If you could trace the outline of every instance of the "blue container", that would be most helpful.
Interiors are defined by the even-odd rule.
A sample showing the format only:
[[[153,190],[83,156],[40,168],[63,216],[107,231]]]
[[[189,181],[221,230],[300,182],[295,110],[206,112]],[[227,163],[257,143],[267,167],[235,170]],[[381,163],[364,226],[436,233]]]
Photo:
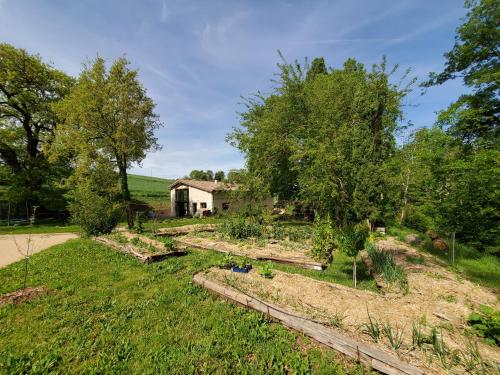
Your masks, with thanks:
[[[249,272],[250,268],[248,266],[243,268],[237,267],[238,266],[233,266],[232,268],[232,272],[247,273]]]

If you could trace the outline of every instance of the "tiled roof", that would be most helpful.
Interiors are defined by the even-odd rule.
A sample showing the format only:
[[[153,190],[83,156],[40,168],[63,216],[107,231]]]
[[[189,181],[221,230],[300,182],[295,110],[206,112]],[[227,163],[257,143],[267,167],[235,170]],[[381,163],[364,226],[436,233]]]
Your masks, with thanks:
[[[184,185],[188,186],[211,193],[215,191],[223,191],[238,190],[238,184],[233,184],[222,182],[209,181],[189,179],[183,178],[185,179],[178,179],[171,184],[170,188],[173,189],[179,185]]]

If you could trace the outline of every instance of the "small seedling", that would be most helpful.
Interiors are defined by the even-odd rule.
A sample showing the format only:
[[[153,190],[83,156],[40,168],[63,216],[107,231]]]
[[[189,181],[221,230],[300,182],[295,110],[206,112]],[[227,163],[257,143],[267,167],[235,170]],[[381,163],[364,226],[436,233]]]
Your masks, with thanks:
[[[262,277],[267,278],[272,278],[273,276],[271,269],[268,264],[266,264],[260,269],[259,273]]]
[[[381,332],[379,323],[371,317],[371,316],[367,310],[369,322],[365,323],[365,327],[367,331],[367,332],[374,341],[374,342],[378,342],[380,338],[380,334]]]
[[[330,321],[333,327],[341,328],[344,324],[344,320],[348,317],[347,316],[344,312],[340,312],[338,311],[336,312],[335,312]]]
[[[400,348],[402,346],[403,342],[404,328],[401,328],[397,327],[393,328],[389,321],[383,327],[384,333],[388,339],[391,347],[396,350]]]
[[[422,348],[422,347],[426,340],[425,336],[422,331],[422,324],[419,322],[415,323],[413,323],[412,334],[412,343],[413,347],[415,347]]]

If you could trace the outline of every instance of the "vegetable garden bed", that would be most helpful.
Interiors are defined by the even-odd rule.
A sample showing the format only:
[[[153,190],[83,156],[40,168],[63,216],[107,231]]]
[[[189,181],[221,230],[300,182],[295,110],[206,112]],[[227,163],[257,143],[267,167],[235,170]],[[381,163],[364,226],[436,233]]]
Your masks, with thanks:
[[[296,274],[290,274],[273,270],[274,278],[268,279],[260,276],[257,271],[251,271],[247,274],[232,273],[228,270],[212,268],[195,276],[195,282],[218,287],[222,291],[227,289],[234,293],[242,293],[235,301],[250,307],[266,305],[315,322],[319,324],[336,326],[345,335],[358,342],[375,347],[389,356],[397,356],[429,373],[437,374],[473,372],[485,369],[484,373],[494,373],[500,362],[500,349],[484,343],[473,336],[466,326],[466,320],[470,313],[485,304],[498,308],[497,297],[488,291],[465,280],[458,281],[447,273],[437,279],[432,275],[419,273],[409,274],[410,289],[407,294],[380,294],[316,280]],[[329,345],[329,334],[318,333],[320,341]]]
[[[206,250],[212,250],[224,253],[229,253],[240,256],[246,257],[257,260],[267,260],[279,263],[293,265],[309,269],[322,270],[326,267],[321,263],[316,261],[311,257],[307,255],[304,251],[296,250],[289,250],[277,244],[267,244],[266,246],[260,247],[249,245],[232,243],[218,239],[214,240],[208,238],[204,238],[191,235],[176,237],[176,241],[183,245]]]
[[[95,241],[108,245],[114,249],[125,253],[130,254],[145,263],[147,263],[159,261],[169,257],[182,256],[186,254],[185,248],[177,249],[166,249],[163,243],[159,241],[151,239],[147,237],[139,235],[135,235],[128,232],[121,232],[113,235],[97,237]]]

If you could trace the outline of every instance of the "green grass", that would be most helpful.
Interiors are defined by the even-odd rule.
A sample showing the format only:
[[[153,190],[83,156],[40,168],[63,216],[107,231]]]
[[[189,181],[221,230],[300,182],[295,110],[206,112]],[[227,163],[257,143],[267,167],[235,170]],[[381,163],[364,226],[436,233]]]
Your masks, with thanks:
[[[486,255],[469,246],[460,243],[456,243],[455,265],[451,267],[451,250],[445,252],[439,251],[433,249],[431,240],[424,234],[414,230],[404,227],[394,226],[396,227],[390,227],[387,233],[403,241],[408,234],[417,234],[424,241],[419,245],[415,247],[419,250],[433,254],[448,264],[452,270],[456,271],[459,275],[479,284],[493,289],[500,290],[500,259],[492,255]],[[449,249],[451,249],[451,242],[447,240]]]
[[[0,373],[113,373],[176,374],[205,373],[232,374],[287,373],[362,374],[368,370],[347,362],[334,352],[314,345],[308,339],[281,326],[267,321],[264,315],[237,307],[214,297],[191,282],[192,273],[220,261],[223,254],[206,251],[191,251],[184,257],[169,259],[159,263],[145,265],[126,255],[84,239],[78,239],[51,248],[32,256],[29,282],[30,286],[45,285],[52,291],[48,295],[17,305],[8,305],[0,308]],[[22,263],[16,263],[0,270],[0,295],[18,289],[21,285]]]
[[[153,205],[163,204],[161,206],[170,205],[170,185],[175,180],[129,174],[128,177],[129,188],[133,199]]]
[[[67,223],[67,221],[58,219],[43,219],[37,221],[33,226],[25,225],[9,225],[11,226],[3,225],[0,226],[0,235],[13,234],[24,234],[31,233],[35,234],[54,233],[68,233],[75,232],[75,233],[80,231],[80,227],[76,225],[72,225]]]

